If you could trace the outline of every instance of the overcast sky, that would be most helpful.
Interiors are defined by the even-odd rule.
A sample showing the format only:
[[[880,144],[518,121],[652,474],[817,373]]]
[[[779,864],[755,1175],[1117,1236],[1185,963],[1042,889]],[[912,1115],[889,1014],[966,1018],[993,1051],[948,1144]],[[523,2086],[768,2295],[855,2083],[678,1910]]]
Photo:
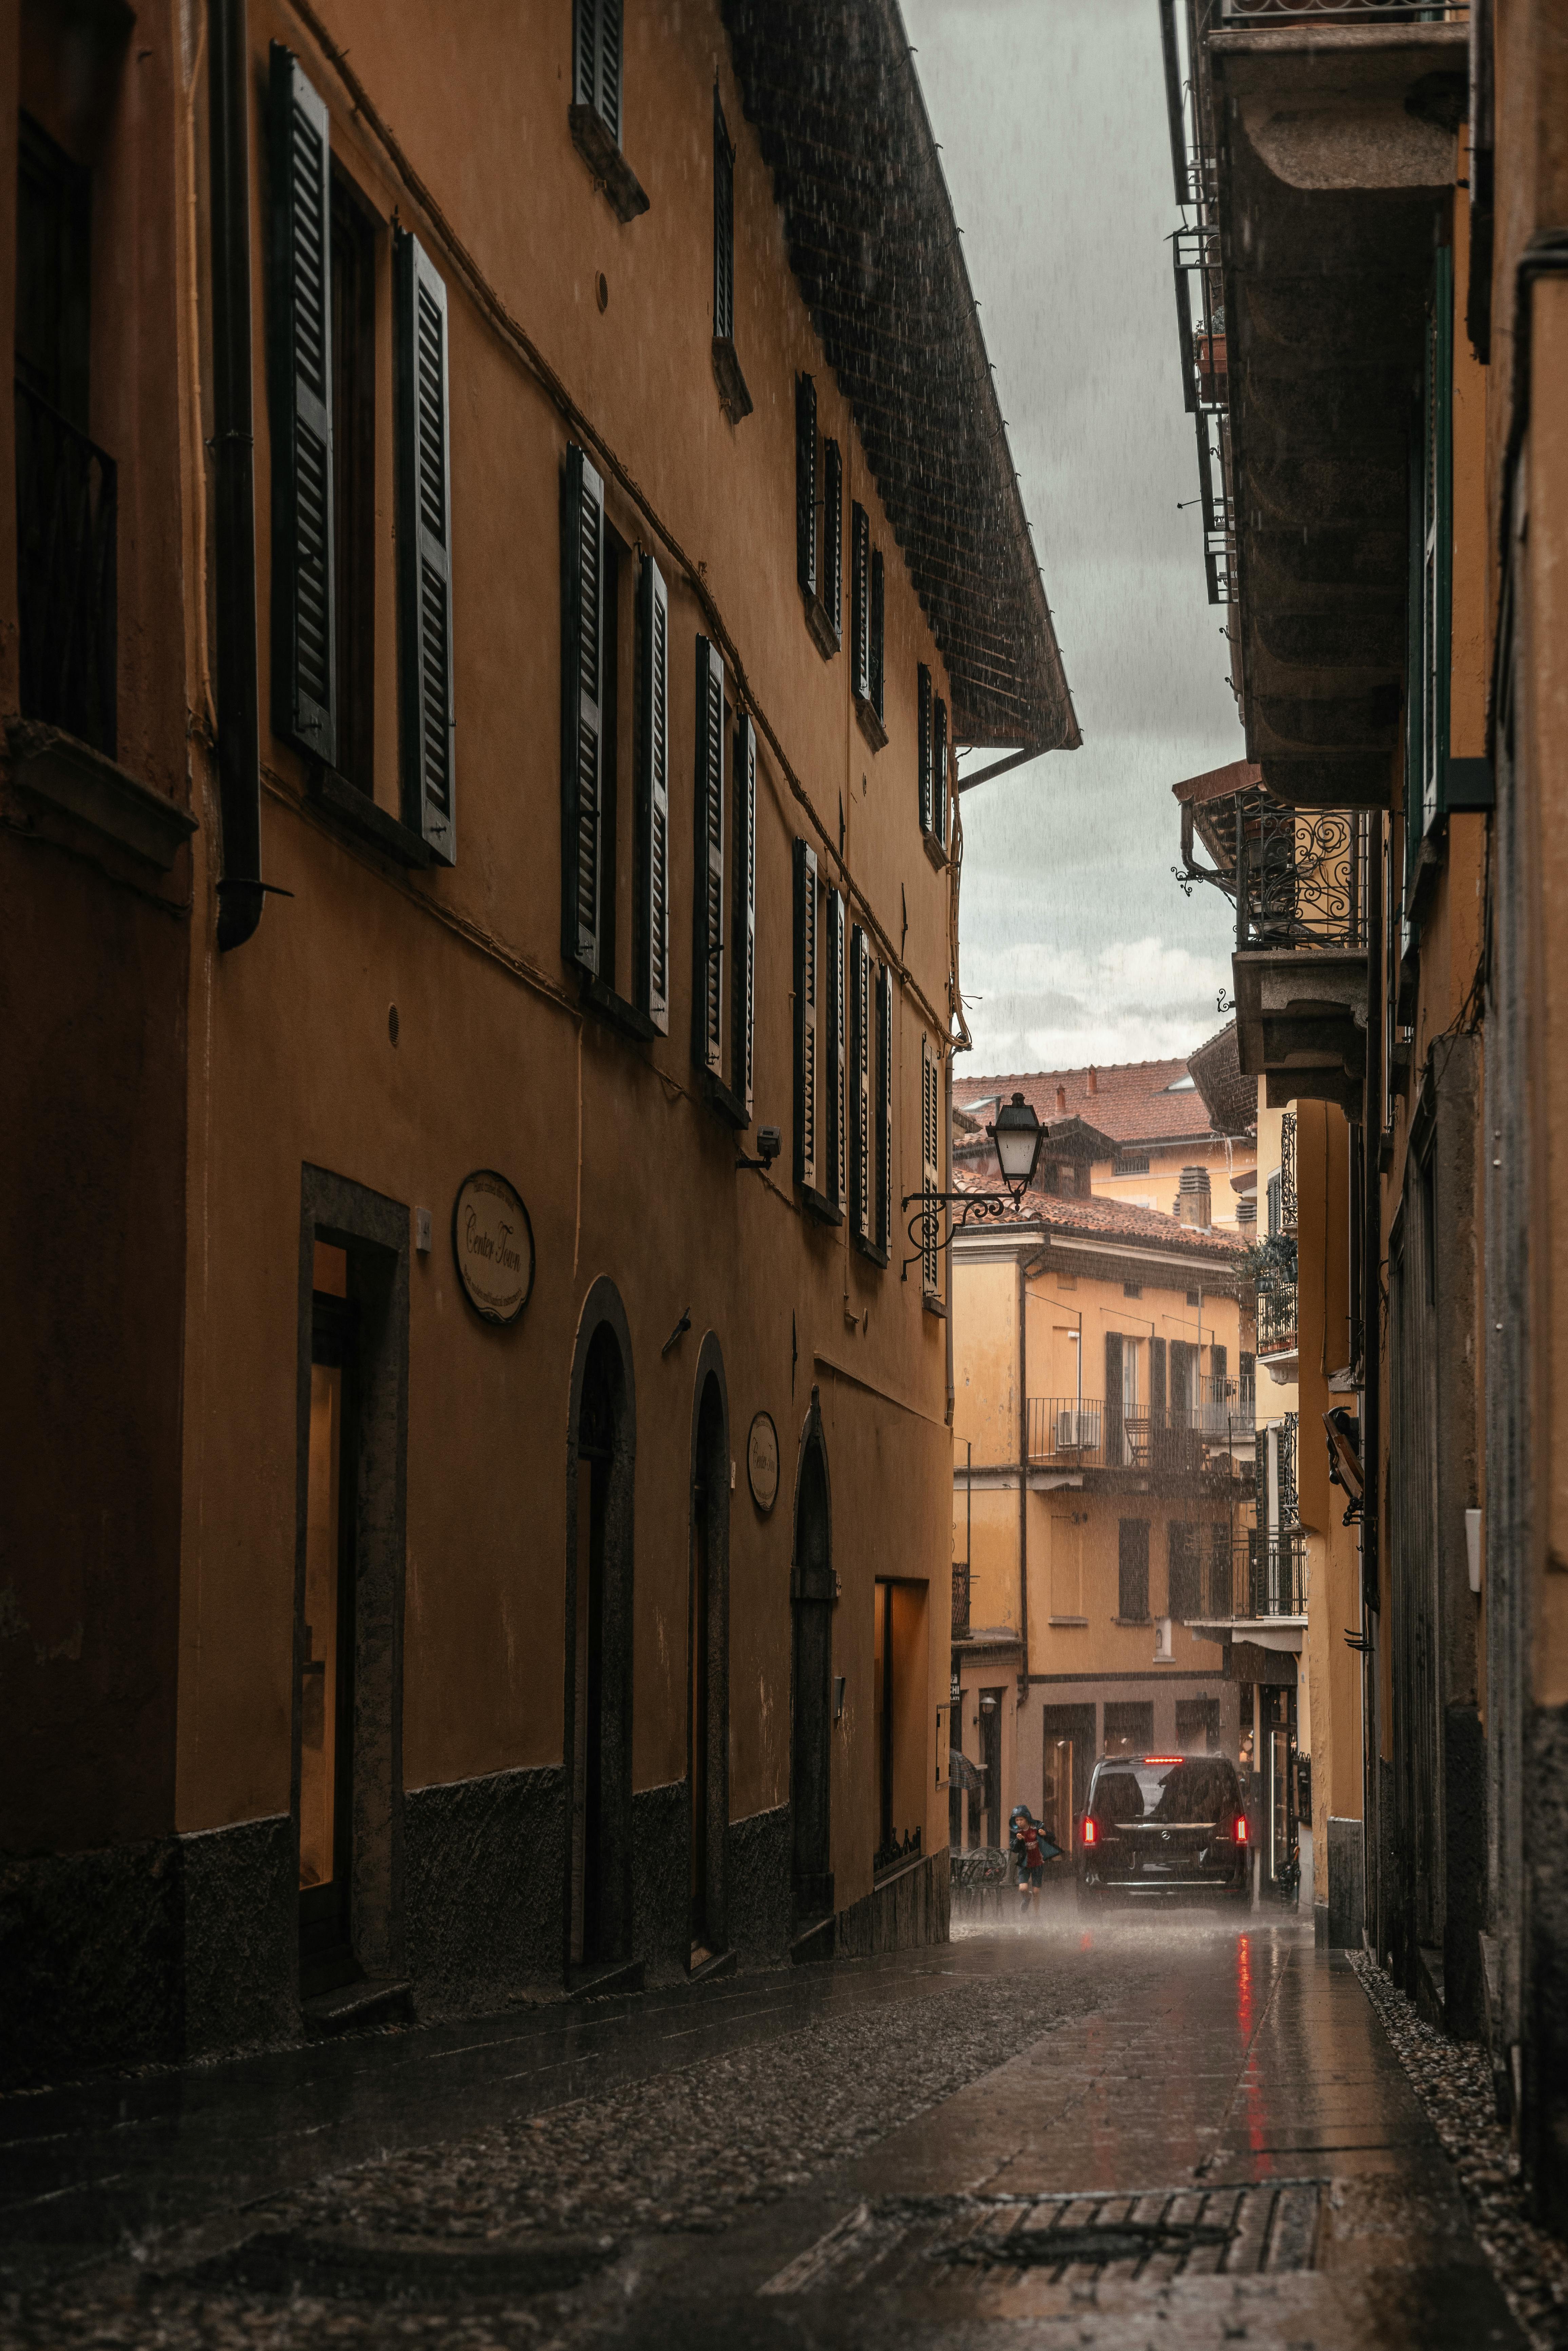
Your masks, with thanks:
[[[1218,610],[1207,603],[1197,508],[1194,434],[1182,400],[1168,235],[1180,220],[1173,200],[1155,0],[904,0],[904,16],[947,177],[1084,742],[1077,752],[1055,752],[966,797],[960,971],[976,1050],[956,1065],[958,1077],[1186,1053],[1221,1025],[1215,995],[1228,985],[1232,917],[1216,891],[1184,899],[1171,875],[1180,853],[1173,781],[1243,755]]]

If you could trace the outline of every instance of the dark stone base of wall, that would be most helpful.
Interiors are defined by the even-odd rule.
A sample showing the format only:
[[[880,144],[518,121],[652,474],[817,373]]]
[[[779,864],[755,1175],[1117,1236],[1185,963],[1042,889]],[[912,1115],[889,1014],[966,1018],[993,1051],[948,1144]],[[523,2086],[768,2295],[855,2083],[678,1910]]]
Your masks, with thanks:
[[[727,1938],[743,1966],[753,1967],[782,1963],[788,1957],[793,1928],[791,1895],[791,1829],[789,1807],[786,1804],[729,1823],[727,1848]]]
[[[1330,1816],[1328,1820],[1328,1939],[1331,1948],[1362,1949],[1364,1941],[1364,1894],[1363,1823],[1357,1818]]]
[[[7,2027],[0,2038],[0,2081],[7,2087],[51,2083],[99,2065],[173,2059],[181,2053],[181,1870],[177,1842],[170,1839],[75,1855],[6,1858],[0,1862],[0,1993]]]
[[[549,1996],[560,1989],[564,1968],[567,1826],[564,1773],[557,1767],[516,1770],[409,1791],[404,1798],[404,1965],[420,2008],[424,2013],[501,2006],[519,1995]]]
[[[1568,2235],[1568,1708],[1535,1708],[1526,1718],[1524,1739],[1524,1846],[1529,1880],[1529,1943],[1526,1962],[1527,2038],[1521,2056],[1523,2083],[1522,2140],[1539,2219],[1560,2235]]]
[[[950,1854],[946,1847],[899,1870],[866,1896],[836,1915],[833,1954],[840,1958],[862,1957],[948,1941],[950,1924]]]
[[[298,1928],[297,1846],[291,1818],[286,1814],[179,1838],[184,1899],[184,2054],[213,2054],[292,2039],[299,2030],[298,1969]]]
[[[0,1862],[0,1990],[8,2028],[0,2042],[0,2079],[8,2088],[69,2078],[96,2068],[159,2062],[267,2044],[289,2038],[298,2030],[295,1851],[290,1821],[281,1816],[213,1832],[68,1855],[14,1857]]]
[[[643,1963],[647,1983],[667,1982],[686,1977],[691,1954],[691,1836],[688,1782],[683,1780],[632,1793],[632,1957]]]

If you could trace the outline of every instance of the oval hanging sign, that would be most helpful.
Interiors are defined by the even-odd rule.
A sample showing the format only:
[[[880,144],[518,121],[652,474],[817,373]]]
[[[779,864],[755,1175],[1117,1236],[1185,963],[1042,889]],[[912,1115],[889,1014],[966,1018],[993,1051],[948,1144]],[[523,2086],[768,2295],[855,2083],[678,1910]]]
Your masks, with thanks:
[[[478,1170],[469,1175],[459,1187],[453,1212],[453,1246],[460,1279],[471,1304],[485,1320],[505,1326],[517,1320],[528,1302],[534,1281],[535,1256],[531,1225],[525,1204],[508,1181],[495,1171]]]
[[[747,1458],[749,1487],[757,1508],[765,1515],[771,1510],[778,1494],[779,1463],[778,1437],[774,1422],[767,1411],[759,1411],[754,1417],[748,1435]]]

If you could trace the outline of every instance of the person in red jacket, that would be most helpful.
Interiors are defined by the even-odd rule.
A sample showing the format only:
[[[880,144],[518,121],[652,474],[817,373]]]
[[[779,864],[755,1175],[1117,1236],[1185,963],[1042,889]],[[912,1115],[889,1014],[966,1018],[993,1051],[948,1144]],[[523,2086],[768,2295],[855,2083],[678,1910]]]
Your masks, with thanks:
[[[1017,1845],[1021,1913],[1026,1916],[1038,1907],[1046,1860],[1059,1856],[1061,1849],[1027,1811],[1020,1809],[1014,1821],[1014,1833]]]

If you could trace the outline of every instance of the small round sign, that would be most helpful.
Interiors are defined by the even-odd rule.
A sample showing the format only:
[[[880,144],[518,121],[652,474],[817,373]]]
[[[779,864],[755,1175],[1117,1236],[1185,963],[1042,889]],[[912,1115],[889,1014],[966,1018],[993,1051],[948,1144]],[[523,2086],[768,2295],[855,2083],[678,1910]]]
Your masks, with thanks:
[[[528,1210],[512,1184],[493,1170],[477,1170],[466,1176],[457,1191],[453,1212],[453,1246],[459,1276],[471,1304],[485,1320],[503,1326],[517,1321],[531,1294],[535,1270],[534,1242]]]
[[[767,1514],[773,1507],[778,1495],[779,1461],[779,1442],[775,1425],[768,1412],[758,1411],[751,1423],[747,1439],[747,1457],[748,1481],[754,1502],[760,1512]]]

